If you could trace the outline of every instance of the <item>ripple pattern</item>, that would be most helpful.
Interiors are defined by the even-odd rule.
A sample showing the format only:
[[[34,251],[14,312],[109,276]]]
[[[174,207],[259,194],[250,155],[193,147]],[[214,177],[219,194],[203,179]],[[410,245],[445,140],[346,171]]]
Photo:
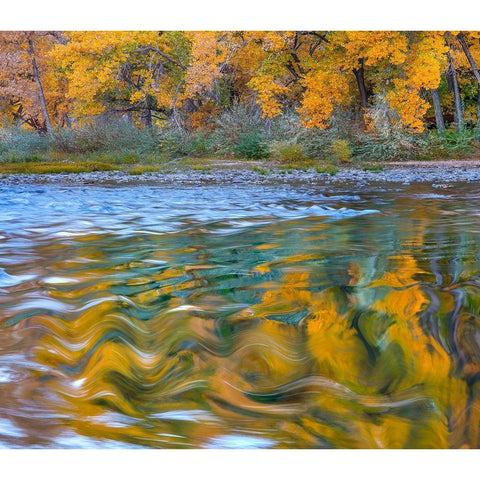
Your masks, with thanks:
[[[479,199],[470,194],[434,195],[429,190],[367,191],[345,194],[324,188],[266,187],[126,187],[16,187],[0,189],[0,447],[111,448],[476,448],[480,447],[480,224],[475,206]]]

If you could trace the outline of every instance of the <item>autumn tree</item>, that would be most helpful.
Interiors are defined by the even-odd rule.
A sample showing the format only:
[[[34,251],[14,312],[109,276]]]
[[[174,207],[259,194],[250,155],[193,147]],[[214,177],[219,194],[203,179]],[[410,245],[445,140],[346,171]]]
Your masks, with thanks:
[[[35,129],[51,132],[53,127],[52,117],[60,116],[64,111],[65,103],[61,84],[57,82],[49,55],[54,46],[62,42],[64,38],[60,32],[43,32],[23,31],[21,32],[0,32],[0,39],[0,94],[8,104],[8,112],[15,121],[26,124]]]
[[[72,100],[75,116],[86,117],[110,111],[130,116],[134,113],[139,113],[140,123],[149,128],[152,124],[152,114],[162,119],[172,110],[177,86],[180,81],[186,68],[183,63],[185,54],[188,50],[188,42],[180,32],[140,32],[67,32],[68,43],[57,46],[54,53],[54,61],[68,84],[68,97]]]
[[[422,131],[424,127],[424,117],[429,107],[426,92],[432,92],[438,129],[442,130],[443,124],[443,118],[439,99],[436,90],[440,83],[442,74],[445,69],[447,49],[442,32],[411,32],[407,34],[408,44],[404,62],[398,76],[393,79],[393,88],[389,89],[388,99],[392,108],[399,114],[402,124],[415,131]]]
[[[435,88],[439,81],[443,51],[439,50],[438,55],[430,59],[424,53],[438,46],[439,42],[435,34],[412,39],[410,34],[402,32],[290,32],[283,35],[283,44],[278,41],[277,51],[266,55],[249,84],[255,88],[265,116],[273,117],[281,113],[280,95],[287,95],[287,85],[298,83],[302,86],[299,111],[303,124],[307,127],[326,128],[335,108],[356,105],[362,122],[365,115],[367,123],[372,95],[382,94],[399,116],[402,125],[413,130],[420,130],[424,127],[422,119],[428,104],[419,97],[424,88]]]
[[[477,127],[480,131],[480,73],[477,66],[480,61],[480,32],[457,32],[456,37],[460,45],[470,66],[472,72],[478,85],[477,106]]]
[[[84,32],[0,32],[0,101],[5,115],[38,130],[51,131],[58,126],[69,125],[71,118],[80,121],[107,114],[123,117],[149,129],[155,122],[173,121],[178,128],[215,128],[215,118],[225,109],[235,104],[258,105],[264,118],[273,119],[287,110],[296,110],[304,127],[326,129],[337,111],[348,111],[355,129],[372,131],[380,129],[378,111],[388,111],[388,127],[409,132],[420,132],[425,129],[428,113],[433,111],[438,131],[444,132],[444,111],[453,111],[458,131],[474,118],[480,123],[480,93],[476,106],[476,113],[472,113],[471,92],[479,88],[480,37],[477,32],[323,31],[248,31],[170,32],[154,31]],[[451,93],[445,91],[447,82]]]

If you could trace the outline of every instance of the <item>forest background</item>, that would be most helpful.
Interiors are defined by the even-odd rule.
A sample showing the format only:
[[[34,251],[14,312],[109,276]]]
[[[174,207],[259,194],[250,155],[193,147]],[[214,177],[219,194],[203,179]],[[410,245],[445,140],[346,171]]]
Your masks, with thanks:
[[[313,164],[373,161],[475,157],[480,150],[480,32],[460,31],[295,31],[0,31],[0,149],[3,167],[8,164],[8,171],[29,171],[28,163],[51,161],[64,162],[81,157],[92,162],[91,169],[110,169],[112,164],[156,164],[174,159],[219,157]]]

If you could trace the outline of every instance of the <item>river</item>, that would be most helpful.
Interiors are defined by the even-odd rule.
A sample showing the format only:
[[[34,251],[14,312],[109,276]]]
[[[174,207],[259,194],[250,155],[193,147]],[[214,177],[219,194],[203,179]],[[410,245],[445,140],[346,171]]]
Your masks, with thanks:
[[[480,444],[480,219],[479,214],[480,190],[474,185],[457,185],[445,189],[424,185],[379,184],[361,187],[286,185],[132,186],[123,187],[32,185],[0,186],[0,447],[101,448],[478,448]]]

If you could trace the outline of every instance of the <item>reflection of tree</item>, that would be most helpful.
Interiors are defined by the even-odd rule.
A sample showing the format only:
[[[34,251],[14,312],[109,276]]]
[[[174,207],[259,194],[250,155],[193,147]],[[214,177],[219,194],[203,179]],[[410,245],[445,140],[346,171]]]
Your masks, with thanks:
[[[397,239],[392,254],[381,259],[374,256],[356,259],[343,268],[310,262],[294,269],[286,268],[280,283],[269,284],[261,303],[254,307],[255,317],[276,319],[286,322],[296,318],[306,329],[308,354],[315,362],[308,381],[298,382],[295,387],[287,382],[281,388],[297,388],[289,397],[306,402],[307,409],[301,422],[302,428],[327,445],[371,447],[435,447],[479,445],[466,430],[478,431],[478,419],[474,418],[471,382],[458,368],[464,363],[465,348],[458,336],[465,300],[465,288],[451,283],[448,288],[438,287],[439,272],[425,264],[420,255],[430,224],[421,217],[407,231],[414,232],[400,244]],[[453,283],[468,267],[458,262],[468,241],[464,235],[449,239],[448,245],[455,245],[456,251],[450,252],[446,264]],[[315,288],[326,274],[326,269],[334,285],[326,288]],[[479,349],[470,339],[469,369]],[[285,401],[285,397],[278,396],[278,402]],[[450,262],[450,254],[457,260]],[[303,262],[297,255],[295,262]]]
[[[420,206],[413,212],[400,210],[399,216],[326,223],[317,219],[288,222],[252,228],[237,236],[212,237],[211,230],[160,236],[138,235],[129,239],[111,238],[107,235],[69,241],[66,250],[55,248],[49,253],[38,245],[38,256],[45,259],[42,268],[61,277],[75,277],[76,283],[51,286],[39,292],[20,292],[17,305],[26,304],[26,298],[48,299],[52,308],[29,312],[14,312],[14,318],[26,318],[35,334],[33,351],[38,365],[37,382],[57,394],[55,400],[45,397],[45,410],[55,411],[63,426],[84,435],[156,446],[201,446],[211,437],[233,433],[273,438],[281,446],[312,447],[476,447],[480,445],[480,350],[477,254],[478,239],[462,226],[445,228],[433,202],[428,208]],[[168,418],[172,411],[190,418]]]

